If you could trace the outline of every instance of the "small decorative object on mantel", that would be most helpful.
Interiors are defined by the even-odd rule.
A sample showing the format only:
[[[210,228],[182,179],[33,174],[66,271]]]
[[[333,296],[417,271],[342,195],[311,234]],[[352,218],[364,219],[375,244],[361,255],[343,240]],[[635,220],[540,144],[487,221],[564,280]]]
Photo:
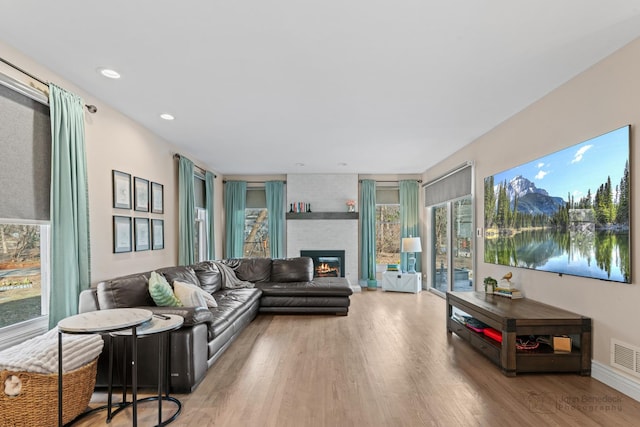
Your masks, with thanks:
[[[494,288],[497,284],[497,280],[493,278],[490,276],[486,277],[483,280],[485,291],[488,294],[493,294],[494,292]]]
[[[295,203],[290,203],[290,208],[289,213],[310,213],[311,211],[311,205],[310,203],[302,202],[293,202]]]
[[[356,204],[355,200],[347,200],[346,204],[347,206],[347,211],[350,212],[355,212],[355,208]]]

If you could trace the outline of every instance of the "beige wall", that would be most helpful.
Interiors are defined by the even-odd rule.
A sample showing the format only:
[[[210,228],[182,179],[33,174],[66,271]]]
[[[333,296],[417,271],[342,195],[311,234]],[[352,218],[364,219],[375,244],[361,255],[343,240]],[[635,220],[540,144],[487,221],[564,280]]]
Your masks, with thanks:
[[[640,234],[639,214],[640,210],[640,182],[634,173],[640,163],[640,151],[636,150],[640,134],[637,130],[640,122],[640,38],[633,42],[552,92],[540,100],[506,121],[441,163],[425,172],[423,179],[428,181],[466,161],[474,161],[476,219],[480,225],[483,217],[483,178],[602,134],[628,124],[632,125],[631,157],[632,185],[632,272],[633,284],[620,284],[588,279],[493,265],[483,262],[483,240],[477,239],[477,270],[475,275],[477,279],[487,276],[499,277],[511,270],[527,297],[567,309],[593,318],[594,360],[606,365],[610,364],[610,339],[615,338],[640,347],[640,332],[636,326],[640,299],[640,253],[637,246]]]
[[[97,105],[97,114],[85,114],[86,145],[90,212],[91,254],[92,282],[117,276],[177,264],[177,164],[172,155],[177,152],[189,157],[189,153],[182,151],[84,91],[6,45],[0,43],[0,56],[44,80],[51,81],[83,98],[85,103]],[[112,215],[121,215],[163,219],[165,226],[165,249],[161,250],[113,254],[112,231]],[[138,177],[164,185],[164,214],[153,214],[112,208],[112,168]],[[222,204],[222,177],[217,173],[216,186],[216,210],[220,211]],[[221,231],[216,236],[216,254],[222,253]],[[21,74],[9,71],[13,77],[28,82],[27,78]],[[216,231],[222,230],[222,218],[216,218]],[[198,166],[206,167],[195,159],[190,157]]]

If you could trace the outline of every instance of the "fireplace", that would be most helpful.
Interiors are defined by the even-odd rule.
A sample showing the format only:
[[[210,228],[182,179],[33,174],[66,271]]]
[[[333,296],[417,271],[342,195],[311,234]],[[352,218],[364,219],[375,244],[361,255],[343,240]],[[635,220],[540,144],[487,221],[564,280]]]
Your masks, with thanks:
[[[312,258],[314,267],[314,277],[345,277],[345,250],[300,250],[300,256],[308,257]]]

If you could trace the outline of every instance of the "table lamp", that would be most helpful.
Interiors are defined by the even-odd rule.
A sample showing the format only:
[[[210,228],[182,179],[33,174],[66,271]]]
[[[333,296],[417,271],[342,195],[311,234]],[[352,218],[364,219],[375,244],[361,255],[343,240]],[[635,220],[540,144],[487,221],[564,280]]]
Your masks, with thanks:
[[[407,273],[416,274],[415,266],[416,262],[415,253],[422,251],[420,237],[411,237],[406,238],[402,238],[402,252],[409,253],[408,262]]]

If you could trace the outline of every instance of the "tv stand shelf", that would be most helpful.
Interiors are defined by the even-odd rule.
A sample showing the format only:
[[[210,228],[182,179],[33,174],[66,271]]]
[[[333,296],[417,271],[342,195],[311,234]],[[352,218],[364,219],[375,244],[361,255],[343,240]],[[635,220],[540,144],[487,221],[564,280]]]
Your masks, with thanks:
[[[512,299],[480,292],[447,292],[447,332],[456,334],[469,343],[501,368],[503,373],[509,377],[521,372],[576,372],[587,377],[591,372],[591,319],[571,312],[528,299]],[[549,336],[568,335],[574,337],[572,351],[568,353],[555,353],[551,347],[544,344],[534,350],[516,350],[516,336],[541,335]],[[454,307],[495,329],[502,332],[502,343],[487,337],[483,334],[475,332],[453,318]]]

